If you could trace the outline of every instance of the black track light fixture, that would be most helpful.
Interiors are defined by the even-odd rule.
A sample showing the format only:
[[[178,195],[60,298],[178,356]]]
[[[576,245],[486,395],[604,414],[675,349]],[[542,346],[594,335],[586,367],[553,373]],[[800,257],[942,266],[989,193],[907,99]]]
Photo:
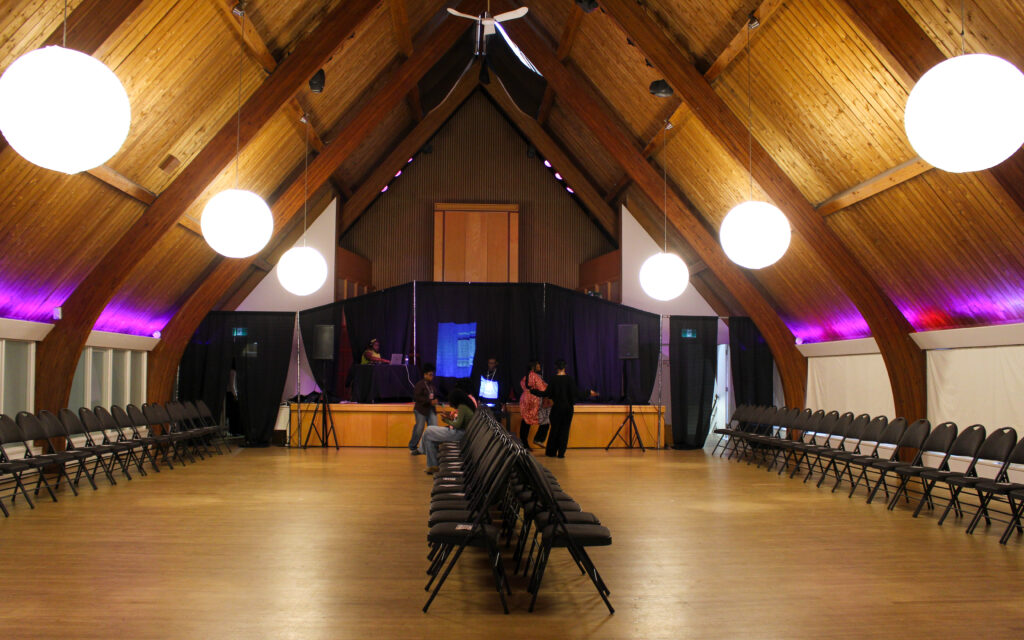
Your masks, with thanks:
[[[649,87],[649,90],[652,95],[663,98],[670,97],[674,94],[674,91],[670,85],[663,79],[659,79],[652,82]]]
[[[309,87],[312,93],[322,93],[325,86],[325,73],[323,69],[319,69],[312,77],[309,81]]]

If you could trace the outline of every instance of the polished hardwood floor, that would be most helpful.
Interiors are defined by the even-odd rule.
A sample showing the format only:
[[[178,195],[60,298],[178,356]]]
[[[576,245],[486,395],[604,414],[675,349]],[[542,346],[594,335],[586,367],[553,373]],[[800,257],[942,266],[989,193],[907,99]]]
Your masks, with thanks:
[[[1024,540],[1015,537],[1005,548],[996,542],[1001,529],[966,536],[959,521],[938,527],[932,515],[913,520],[906,509],[888,513],[882,503],[872,505],[699,452],[571,450],[565,460],[544,459],[568,491],[612,529],[615,544],[591,554],[609,585],[616,614],[609,615],[588,580],[560,552],[548,571],[535,614],[526,613],[528,599],[517,579],[509,616],[503,615],[485,562],[478,553],[464,557],[426,616],[420,610],[425,600],[425,527],[430,480],[423,472],[424,460],[393,449],[292,450],[248,449],[93,492],[85,486],[78,499],[63,490],[59,504],[40,500],[34,512],[20,502],[0,525],[0,638],[20,638],[531,638],[1003,638],[1024,638]]]

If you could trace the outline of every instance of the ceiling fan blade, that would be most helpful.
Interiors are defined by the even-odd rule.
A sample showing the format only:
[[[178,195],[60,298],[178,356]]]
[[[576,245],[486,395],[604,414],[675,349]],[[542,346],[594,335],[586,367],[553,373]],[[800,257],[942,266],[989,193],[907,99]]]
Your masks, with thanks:
[[[522,17],[526,15],[529,8],[524,6],[512,11],[499,14],[493,18],[495,22],[501,22]]]
[[[460,12],[454,9],[449,7],[447,9],[448,13],[454,16],[460,17],[476,21],[480,19],[478,18],[480,17]]]

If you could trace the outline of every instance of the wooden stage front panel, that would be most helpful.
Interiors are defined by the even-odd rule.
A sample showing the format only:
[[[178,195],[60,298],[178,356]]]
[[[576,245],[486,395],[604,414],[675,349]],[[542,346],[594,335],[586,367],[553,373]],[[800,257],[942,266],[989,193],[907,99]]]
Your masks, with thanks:
[[[365,447],[407,447],[414,423],[411,403],[385,404],[366,404],[346,403],[330,405],[338,444],[342,446]],[[582,404],[576,406],[568,448],[604,448],[626,417],[628,408],[624,405],[600,405]],[[655,446],[657,442],[659,406],[655,405],[635,405],[633,411],[639,434],[645,446]],[[291,405],[289,446],[300,446],[306,439],[314,412],[320,405],[303,404],[301,408],[301,435],[298,429],[298,412],[295,405]],[[505,421],[514,433],[518,433],[520,419],[517,405],[507,405],[509,416]],[[667,441],[665,423],[661,424],[662,443]],[[621,439],[616,438],[613,448],[621,448],[625,446]],[[308,442],[320,444],[315,434]],[[627,426],[621,433],[623,437],[628,437]],[[323,419],[317,413],[317,427]]]

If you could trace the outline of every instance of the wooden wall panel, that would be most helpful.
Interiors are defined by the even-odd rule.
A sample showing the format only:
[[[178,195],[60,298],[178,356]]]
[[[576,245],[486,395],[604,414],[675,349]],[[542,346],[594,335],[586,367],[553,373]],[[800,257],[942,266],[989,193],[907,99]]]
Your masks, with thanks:
[[[592,184],[606,194],[620,178],[622,170],[600,146],[591,133],[578,119],[566,113],[556,98],[546,124],[551,137],[558,142],[569,156],[577,159],[577,167],[588,176]]]
[[[987,53],[1005,58],[1020,68],[1024,68],[1024,49],[1020,47],[1021,36],[1024,32],[1024,13],[1018,0],[986,0],[966,3],[966,53]],[[930,37],[943,54],[950,57],[960,54],[960,0],[899,0],[900,3]]]
[[[6,69],[17,57],[41,46],[50,34],[61,28],[63,17],[63,4],[49,0],[5,0],[3,8],[0,12],[0,69]],[[83,0],[69,0],[68,5],[68,14],[72,13]]]
[[[1021,285],[1024,280],[1024,227],[1014,206],[999,189],[990,189],[978,174],[952,174],[934,170],[830,217],[827,223],[857,253],[861,262],[872,272],[917,331],[1024,321],[1024,297]]]
[[[323,15],[345,0],[320,0],[316,2],[279,2],[264,0],[257,0],[248,2],[249,18],[264,39],[270,52],[279,60],[289,52],[294,43],[311,30]],[[206,0],[212,2],[230,1],[228,0]]]
[[[519,271],[522,281],[546,281],[573,289],[577,287],[579,263],[613,249],[610,244],[581,208],[537,158],[527,157],[527,145],[484,94],[476,93],[434,137],[432,154],[419,153],[401,176],[368,209],[341,240],[341,246],[373,260],[375,289],[412,281],[433,279],[434,202],[519,203]]]
[[[339,183],[351,187],[354,192],[362,185],[362,181],[376,168],[382,157],[403,140],[409,130],[415,123],[406,104],[400,104],[389,113],[365,140],[349,157],[334,174]]]

